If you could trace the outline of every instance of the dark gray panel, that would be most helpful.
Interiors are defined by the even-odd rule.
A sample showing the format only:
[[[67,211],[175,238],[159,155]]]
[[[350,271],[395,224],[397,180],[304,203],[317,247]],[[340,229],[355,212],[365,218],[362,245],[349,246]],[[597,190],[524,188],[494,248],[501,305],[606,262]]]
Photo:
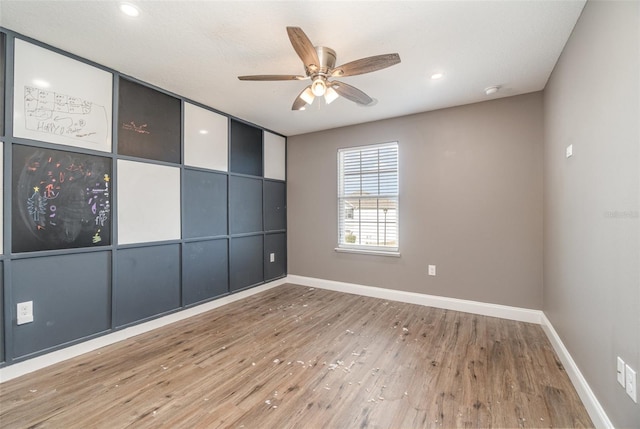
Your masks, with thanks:
[[[255,127],[231,119],[231,125],[230,134],[231,138],[230,157],[230,172],[259,176],[263,176],[263,151],[262,147],[263,131]]]
[[[263,282],[263,236],[259,235],[231,239],[230,248],[230,289],[234,291]]]
[[[287,257],[286,250],[286,234],[282,233],[276,234],[267,234],[264,239],[264,253],[265,275],[265,281],[281,277],[286,274],[286,261]],[[272,252],[275,260],[271,263],[271,256]]]
[[[262,231],[262,180],[244,177],[230,176],[229,190],[230,210],[229,214],[230,218],[230,229],[232,234],[257,232]]]
[[[210,298],[228,293],[228,247],[226,239],[210,241],[184,243],[183,248],[183,300],[186,305],[192,304]]]
[[[286,207],[285,200],[286,188],[284,183],[278,182],[264,181],[264,225],[265,231],[280,230],[286,230]]]
[[[180,248],[178,244],[139,248],[125,249],[117,251],[117,281],[115,285],[115,326],[120,326],[166,312],[180,306]]]
[[[5,346],[4,329],[4,264],[0,261],[0,362],[4,362],[6,360],[5,355],[5,351],[4,344]]]
[[[20,357],[110,329],[111,309],[110,303],[111,295],[110,281],[111,275],[111,252],[90,252],[92,253],[44,257],[16,260],[12,262],[12,301],[13,356]],[[15,305],[25,301],[33,301],[34,322],[16,326]]]
[[[227,175],[223,174],[189,170],[184,170],[183,214],[183,237],[188,238],[223,235],[227,235]]]

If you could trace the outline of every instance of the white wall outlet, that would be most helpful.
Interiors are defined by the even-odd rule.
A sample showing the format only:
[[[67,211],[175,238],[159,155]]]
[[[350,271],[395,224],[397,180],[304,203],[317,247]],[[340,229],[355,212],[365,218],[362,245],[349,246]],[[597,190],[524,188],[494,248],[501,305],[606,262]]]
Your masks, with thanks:
[[[566,147],[566,158],[568,158],[572,156],[573,154],[573,147],[571,143],[570,145]]]
[[[626,380],[626,392],[628,396],[630,396],[633,401],[637,403],[637,394],[636,373],[628,364],[625,366]]]
[[[428,265],[428,275],[431,276],[436,276],[436,265]]]
[[[275,253],[270,253],[270,261],[271,263],[275,262]]]
[[[17,325],[29,323],[34,321],[33,313],[33,301],[29,301],[25,302],[17,303]]]
[[[619,384],[623,387],[625,387],[625,364],[623,360],[619,357],[617,357],[617,380]]]

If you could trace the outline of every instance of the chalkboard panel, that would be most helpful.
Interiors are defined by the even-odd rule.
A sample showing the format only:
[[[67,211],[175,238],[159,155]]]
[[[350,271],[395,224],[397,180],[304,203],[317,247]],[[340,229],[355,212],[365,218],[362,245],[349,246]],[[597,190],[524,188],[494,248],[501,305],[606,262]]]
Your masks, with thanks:
[[[4,219],[4,143],[0,142],[0,219]],[[0,222],[0,253],[4,253],[4,222]]]
[[[12,355],[17,358],[57,346],[101,332],[107,331],[111,326],[111,252],[104,251],[21,259],[12,261],[12,293],[12,300],[9,308],[15,309],[18,302],[33,301],[34,322],[17,326],[12,324]]]
[[[264,257],[263,248],[263,235],[232,238],[230,245],[230,290],[235,291],[251,286],[262,283],[264,278],[263,267],[263,261]]]
[[[200,171],[185,170],[184,175],[183,204],[183,236],[187,238],[223,235],[227,235],[227,175],[223,174]]]
[[[265,180],[264,185],[264,227],[265,231],[282,230],[286,229],[286,214],[285,195],[286,191],[285,184],[281,182],[274,182]]]
[[[262,180],[253,178],[236,176],[230,176],[229,181],[229,191],[230,209],[229,213],[231,234],[258,232],[263,230],[262,221]]]
[[[266,234],[264,240],[264,250],[265,254],[264,258],[265,270],[265,282],[286,275],[286,234],[282,233],[277,234]]]
[[[12,252],[21,252],[111,245],[111,160],[104,157],[18,145],[13,145],[12,177],[13,182],[12,207]]]
[[[180,163],[181,120],[181,100],[134,82],[120,78],[119,83],[118,141],[117,152],[122,155],[126,155],[175,163]]]
[[[169,245],[124,249],[118,250],[117,255],[118,272],[115,285],[115,325],[119,327],[137,321],[167,312],[180,306],[180,247],[177,243]]]
[[[4,126],[5,97],[5,78],[6,56],[6,37],[4,33],[0,33],[0,135],[5,135]]]
[[[232,119],[230,132],[231,138],[230,160],[231,166],[230,170],[235,173],[238,173],[257,176],[262,176],[263,169],[262,130]]]
[[[4,295],[5,297],[4,290],[4,276],[3,274],[4,270],[4,266],[2,262],[0,262],[0,321],[3,321],[0,326],[4,326]],[[4,329],[0,329],[0,362],[4,362],[6,360],[5,356],[4,341]]]
[[[182,268],[183,280],[183,288],[182,293],[184,304],[188,305],[228,293],[228,243],[227,238],[209,241],[184,243],[183,248],[183,264]]]

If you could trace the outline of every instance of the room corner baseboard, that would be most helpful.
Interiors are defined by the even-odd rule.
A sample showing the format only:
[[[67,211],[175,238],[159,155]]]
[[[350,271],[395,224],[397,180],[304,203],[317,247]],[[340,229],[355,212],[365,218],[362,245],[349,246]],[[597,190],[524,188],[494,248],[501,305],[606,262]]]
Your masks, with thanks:
[[[543,312],[541,318],[541,325],[563,365],[576,390],[596,428],[607,429],[614,429],[614,426],[610,420],[573,359],[549,320]]]
[[[378,298],[445,309],[531,323],[540,324],[542,312],[538,310],[516,307],[452,298],[389,289],[335,281],[314,278],[296,275],[289,275],[286,282],[312,287]]]
[[[189,318],[242,299],[281,285],[287,282],[286,277],[265,284],[215,299],[211,301],[136,325],[120,330],[114,331],[105,335],[23,361],[0,368],[0,383],[2,383],[52,365],[81,355],[115,343],[153,330],[175,322]]]

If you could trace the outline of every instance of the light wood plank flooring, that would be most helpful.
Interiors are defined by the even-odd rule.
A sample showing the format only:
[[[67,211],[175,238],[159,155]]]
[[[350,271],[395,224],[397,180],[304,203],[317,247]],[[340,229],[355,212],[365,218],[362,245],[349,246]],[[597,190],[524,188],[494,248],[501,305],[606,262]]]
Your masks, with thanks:
[[[492,428],[592,427],[592,423],[544,333],[537,325],[340,293],[288,284],[44,369],[0,385],[0,427],[7,428],[45,427],[50,428],[379,428]]]

